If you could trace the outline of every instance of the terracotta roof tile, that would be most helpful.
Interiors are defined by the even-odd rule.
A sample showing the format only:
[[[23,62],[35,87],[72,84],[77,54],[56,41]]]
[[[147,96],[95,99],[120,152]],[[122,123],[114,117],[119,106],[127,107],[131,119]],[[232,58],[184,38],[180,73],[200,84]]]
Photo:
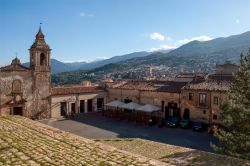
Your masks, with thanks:
[[[199,90],[216,91],[228,91],[230,87],[230,82],[222,81],[224,82],[210,81],[203,81],[205,82],[196,83],[192,83],[183,87],[182,89],[185,90]]]
[[[167,81],[130,81],[120,86],[116,87],[118,89],[138,90],[147,91],[154,91],[163,92],[178,93],[180,92],[182,87],[187,84],[185,82],[181,82]]]
[[[71,94],[86,93],[92,93],[104,91],[105,90],[99,87],[85,87],[79,86],[75,86],[73,87],[55,87],[51,89],[51,95],[64,95]]]

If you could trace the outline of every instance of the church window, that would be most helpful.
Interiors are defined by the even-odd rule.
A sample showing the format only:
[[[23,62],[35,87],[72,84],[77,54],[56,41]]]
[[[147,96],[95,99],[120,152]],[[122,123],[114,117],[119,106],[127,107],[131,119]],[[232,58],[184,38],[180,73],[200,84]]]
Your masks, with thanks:
[[[16,93],[20,93],[21,91],[21,81],[19,80],[14,80],[12,86],[12,92]]]
[[[40,58],[40,65],[42,66],[46,65],[46,57],[44,53],[41,53]]]

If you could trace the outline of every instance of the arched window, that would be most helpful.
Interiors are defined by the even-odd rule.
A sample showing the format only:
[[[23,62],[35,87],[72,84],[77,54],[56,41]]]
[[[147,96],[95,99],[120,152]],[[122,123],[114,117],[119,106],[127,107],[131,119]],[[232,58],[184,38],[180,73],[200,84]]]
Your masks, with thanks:
[[[12,84],[12,92],[15,93],[20,93],[21,91],[21,87],[22,85],[20,80],[14,80]]]
[[[46,65],[46,57],[44,53],[41,53],[40,58],[40,65],[42,66]]]

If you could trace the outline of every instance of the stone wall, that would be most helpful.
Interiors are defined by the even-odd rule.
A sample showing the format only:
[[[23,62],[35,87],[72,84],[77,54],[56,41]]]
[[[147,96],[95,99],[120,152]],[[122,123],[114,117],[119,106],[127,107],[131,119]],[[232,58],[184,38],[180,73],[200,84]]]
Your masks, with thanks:
[[[0,72],[0,89],[2,101],[7,96],[12,96],[12,84],[14,80],[20,80],[21,82],[21,95],[23,99],[27,101],[25,104],[25,109],[24,107],[25,113],[29,118],[32,114],[32,110],[34,109],[33,102],[34,94],[33,96],[33,91],[32,86],[33,88],[33,83],[31,71],[15,71],[9,72],[5,71],[7,72]]]

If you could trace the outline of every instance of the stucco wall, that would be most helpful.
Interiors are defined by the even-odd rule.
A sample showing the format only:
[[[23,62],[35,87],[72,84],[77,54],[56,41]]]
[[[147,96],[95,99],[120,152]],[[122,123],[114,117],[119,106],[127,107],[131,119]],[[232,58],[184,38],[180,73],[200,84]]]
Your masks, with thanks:
[[[75,110],[79,111],[76,113],[79,113],[80,107],[80,100],[84,100],[85,102],[85,112],[87,112],[87,100],[92,99],[92,101],[93,111],[97,111],[97,99],[100,98],[104,98],[104,104],[106,103],[107,93],[105,92],[98,92],[96,93],[88,93],[78,94],[60,95],[55,95],[51,97],[51,108],[52,106],[51,113],[51,117],[54,118],[61,118],[62,116],[61,117],[60,103],[66,101],[67,105],[68,112],[71,112],[71,109],[70,104],[73,103],[73,99],[75,100],[76,106]]]
[[[162,106],[162,100],[166,104],[170,102],[173,102],[178,104],[179,106],[179,93],[158,92],[154,91],[141,91],[137,90],[115,89],[108,88],[110,89],[107,89],[108,93],[108,102],[110,102],[116,99],[121,100],[119,101],[124,101],[124,99],[129,99],[136,103],[143,104],[152,104],[156,105],[160,107]]]
[[[181,95],[182,100],[181,103],[181,116],[183,119],[184,111],[185,109],[189,109],[190,113],[190,119],[194,120],[197,119],[203,119],[209,122],[209,119],[211,123],[219,123],[220,110],[220,106],[227,98],[226,92],[205,91],[188,90],[182,90]],[[199,106],[199,94],[206,94],[206,105],[205,107],[201,106]],[[189,93],[193,93],[195,95],[194,96],[193,100],[189,100]],[[214,98],[215,96],[218,97],[218,104],[214,104]],[[214,115],[218,116],[217,117],[217,119],[214,119]]]

